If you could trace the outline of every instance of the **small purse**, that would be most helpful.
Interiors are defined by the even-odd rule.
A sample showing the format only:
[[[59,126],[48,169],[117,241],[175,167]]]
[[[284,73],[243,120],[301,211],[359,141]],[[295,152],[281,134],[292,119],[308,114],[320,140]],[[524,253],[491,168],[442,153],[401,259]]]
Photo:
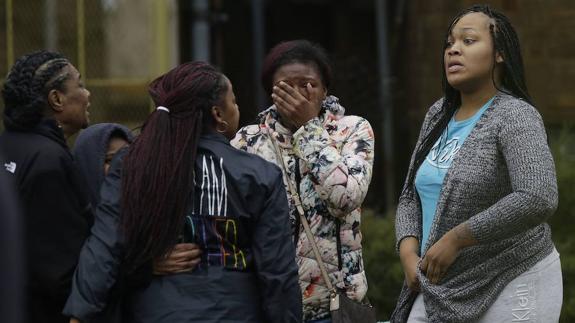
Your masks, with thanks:
[[[369,304],[359,303],[347,297],[344,292],[339,291],[335,296],[330,299],[330,310],[332,323],[376,323],[376,315],[375,308]]]
[[[330,293],[330,311],[332,323],[376,323],[376,317],[375,308],[368,303],[365,304],[357,302],[347,297],[345,291],[337,290],[330,281],[327,271],[314,238],[312,234],[301,203],[300,197],[289,178],[286,165],[280,148],[270,132],[269,137],[273,144],[278,162],[283,170],[284,175],[287,177],[288,191],[292,197],[300,218],[300,221],[309,240],[315,257],[318,263],[324,281]]]

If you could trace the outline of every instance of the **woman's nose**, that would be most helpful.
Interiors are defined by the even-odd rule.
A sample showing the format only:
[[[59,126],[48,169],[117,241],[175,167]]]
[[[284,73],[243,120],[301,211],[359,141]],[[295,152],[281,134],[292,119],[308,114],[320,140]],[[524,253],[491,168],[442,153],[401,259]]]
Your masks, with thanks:
[[[455,55],[459,55],[461,53],[458,45],[456,44],[454,44],[450,47],[449,47],[447,51],[448,55],[452,56]]]

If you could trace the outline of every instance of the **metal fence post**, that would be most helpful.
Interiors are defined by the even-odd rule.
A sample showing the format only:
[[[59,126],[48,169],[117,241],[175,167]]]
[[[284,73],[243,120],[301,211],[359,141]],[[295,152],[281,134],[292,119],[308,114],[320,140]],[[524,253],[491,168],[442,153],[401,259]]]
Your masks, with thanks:
[[[195,60],[200,60],[210,62],[211,60],[211,32],[210,13],[209,0],[192,0],[192,6],[194,13],[193,21],[191,26],[192,46],[192,58]]]
[[[58,33],[56,5],[57,5],[56,0],[44,0],[44,17],[43,21],[44,27],[44,47],[50,51],[54,51],[58,50]]]
[[[154,11],[155,15],[154,19],[155,25],[154,36],[154,48],[156,60],[156,69],[155,73],[158,75],[166,72],[169,67],[169,61],[167,27],[167,5],[165,0],[154,0],[155,9]]]
[[[387,31],[387,0],[376,0],[376,9],[377,47],[380,83],[379,92],[379,105],[383,120],[382,124],[384,169],[385,193],[386,210],[390,211],[394,206],[396,201],[395,197],[394,176],[394,160],[393,137],[393,109],[391,97],[391,75],[389,63],[389,47]]]
[[[266,100],[264,91],[260,83],[260,77],[262,69],[262,63],[264,59],[265,51],[265,27],[264,4],[263,0],[251,0],[252,14],[253,54],[253,82],[256,108],[260,111],[266,108],[265,105]]]
[[[77,54],[78,58],[78,70],[82,75],[85,80],[87,72],[86,73],[85,40],[85,5],[84,0],[77,0],[77,9],[76,13],[77,17],[77,35],[78,45],[77,50],[78,50]]]
[[[7,59],[7,71],[9,71],[14,61],[14,55],[13,32],[13,0],[6,0],[6,43],[7,51],[6,55]]]

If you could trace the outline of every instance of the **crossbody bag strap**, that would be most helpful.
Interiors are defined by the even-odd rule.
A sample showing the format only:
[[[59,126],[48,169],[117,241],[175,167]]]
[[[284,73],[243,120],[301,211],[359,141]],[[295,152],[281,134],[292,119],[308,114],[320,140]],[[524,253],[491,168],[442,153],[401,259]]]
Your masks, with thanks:
[[[330,280],[324,263],[312,233],[305,215],[299,195],[290,180],[288,171],[288,167],[284,159],[280,148],[271,131],[271,129],[268,134],[274,146],[276,156],[286,178],[289,193],[292,197],[300,218],[300,220],[309,241],[312,247],[312,250],[317,261],[325,283],[333,297],[336,292]]]
[[[336,218],[336,234],[337,232],[336,238],[336,242],[338,261],[338,269],[341,271],[343,267],[342,255],[341,238],[341,220],[338,218]]]

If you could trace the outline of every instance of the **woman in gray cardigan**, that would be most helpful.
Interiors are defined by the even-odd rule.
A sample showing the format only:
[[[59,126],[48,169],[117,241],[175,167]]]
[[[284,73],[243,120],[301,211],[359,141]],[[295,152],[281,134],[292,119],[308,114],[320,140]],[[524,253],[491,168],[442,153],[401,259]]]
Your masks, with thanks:
[[[396,218],[397,244],[406,279],[391,322],[504,322],[519,321],[558,322],[562,300],[562,280],[559,256],[551,239],[551,232],[546,220],[556,209],[558,196],[554,164],[548,145],[542,118],[532,104],[526,89],[517,35],[506,16],[485,6],[473,6],[460,13],[449,26],[444,49],[444,96],[431,107],[424,120],[398,207]]]

